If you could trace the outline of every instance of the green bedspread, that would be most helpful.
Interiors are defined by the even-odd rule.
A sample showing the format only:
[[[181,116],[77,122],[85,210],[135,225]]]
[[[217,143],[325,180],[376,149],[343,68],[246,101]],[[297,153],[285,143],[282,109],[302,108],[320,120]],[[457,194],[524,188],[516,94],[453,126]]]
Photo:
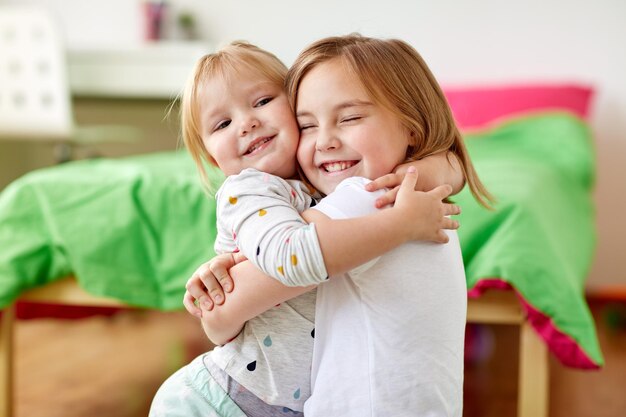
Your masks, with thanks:
[[[30,173],[10,185],[0,195],[0,307],[7,306],[20,292],[71,274],[75,275],[84,289],[96,295],[112,296],[132,305],[165,309],[180,309],[186,280],[200,263],[212,258],[215,233],[215,203],[202,191],[194,163],[184,151],[114,160],[108,159],[75,162]],[[223,176],[215,169],[210,175],[218,184]]]
[[[82,287],[93,294],[111,296],[133,305],[169,310],[180,308],[186,280],[198,265],[213,256],[212,246],[215,234],[215,203],[202,192],[194,165],[184,151],[113,160],[108,159],[76,162],[33,172],[14,182],[0,194],[0,307],[6,306],[23,291],[71,274],[77,277]],[[528,304],[552,319],[555,329],[571,339],[595,366],[602,363],[593,323],[584,298],[584,282],[589,269],[595,243],[593,208],[590,192],[593,184],[594,158],[589,130],[581,121],[565,114],[544,114],[508,122],[490,131],[468,137],[468,147],[481,178],[498,200],[497,210],[491,212],[479,207],[465,189],[456,199],[463,209],[460,232],[469,289],[488,278],[498,278],[511,284]],[[216,170],[209,174],[218,185],[222,178]]]
[[[581,367],[592,368],[603,363],[592,318],[584,297],[584,283],[591,265],[596,239],[593,202],[591,196],[595,171],[595,155],[589,127],[575,117],[560,112],[532,116],[507,122],[489,131],[467,136],[468,149],[481,179],[498,200],[495,211],[489,211],[479,206],[465,188],[455,200],[462,208],[460,235],[469,289],[480,287],[484,280],[498,278],[510,284],[530,307],[531,320],[540,321],[539,312],[551,319],[550,323],[536,323],[536,328],[550,343],[550,347],[565,364]],[[573,339],[573,343],[560,336],[556,332]],[[587,356],[588,363],[581,363],[581,356]]]

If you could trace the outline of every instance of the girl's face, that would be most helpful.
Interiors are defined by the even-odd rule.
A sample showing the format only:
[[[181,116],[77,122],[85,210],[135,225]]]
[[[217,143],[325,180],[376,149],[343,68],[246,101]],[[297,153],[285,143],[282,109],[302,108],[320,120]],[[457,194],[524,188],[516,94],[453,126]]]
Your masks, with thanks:
[[[283,88],[250,70],[244,70],[232,78],[232,83],[221,77],[214,77],[205,84],[199,93],[200,127],[204,145],[219,167],[227,175],[239,174],[244,168],[252,168],[285,178],[292,178],[296,172],[295,155],[298,143],[299,133],[296,121]]]
[[[299,87],[296,108],[297,118],[301,131],[298,159],[304,173],[313,186],[327,195],[345,178],[359,176],[374,179],[391,172],[396,166],[404,161],[410,137],[409,133],[394,114],[372,101],[358,79],[348,73],[341,59],[333,59],[315,67],[303,77]]]

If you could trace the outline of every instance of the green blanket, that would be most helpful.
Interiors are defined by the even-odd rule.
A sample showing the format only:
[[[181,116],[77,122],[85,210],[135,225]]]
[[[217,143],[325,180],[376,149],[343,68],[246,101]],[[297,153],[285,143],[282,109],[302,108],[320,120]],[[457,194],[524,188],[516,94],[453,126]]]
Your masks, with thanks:
[[[71,274],[75,275],[84,289],[96,295],[112,296],[132,305],[169,310],[181,308],[185,282],[198,265],[212,257],[215,232],[215,202],[202,192],[194,165],[184,151],[113,160],[106,159],[76,162],[33,172],[14,182],[0,194],[0,307],[6,306],[23,291]],[[455,200],[463,207],[460,232],[469,288],[475,288],[484,278],[498,278],[511,284],[528,304],[553,321],[555,331],[571,341],[594,366],[602,363],[593,323],[584,299],[584,281],[588,271],[595,243],[593,208],[590,192],[593,181],[593,154],[589,131],[580,120],[562,114],[547,114],[509,122],[489,132],[468,136],[468,147],[481,178],[498,200],[497,210],[492,212],[480,208],[465,189]],[[224,178],[213,169],[209,174],[217,185]]]
[[[553,113],[532,116],[507,122],[489,131],[466,136],[468,149],[481,179],[497,199],[496,210],[492,212],[479,206],[465,188],[455,200],[462,208],[459,231],[469,289],[479,293],[497,278],[515,288],[523,301],[532,324],[564,364],[584,368],[594,368],[603,363],[592,318],[584,297],[584,285],[590,266],[596,241],[593,204],[591,193],[594,181],[594,153],[590,131],[582,121],[566,114]]]
[[[184,151],[113,160],[107,159],[76,162],[33,172],[14,182],[0,194],[0,307],[4,307],[23,291],[71,274],[75,275],[84,289],[95,295],[112,296],[132,305],[170,310],[180,308],[185,282],[199,264],[214,256],[213,243],[215,236],[215,203],[202,190],[194,164]],[[209,174],[218,185],[223,179],[222,173],[213,169]]]

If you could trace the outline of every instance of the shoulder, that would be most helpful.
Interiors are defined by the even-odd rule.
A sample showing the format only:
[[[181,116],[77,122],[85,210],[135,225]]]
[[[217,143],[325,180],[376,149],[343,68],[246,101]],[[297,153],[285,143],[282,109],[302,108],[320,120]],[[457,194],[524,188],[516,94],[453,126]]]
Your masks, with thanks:
[[[285,183],[286,185],[286,180],[271,174],[266,173],[252,168],[248,168],[241,171],[239,174],[228,176],[223,185],[230,185],[228,186],[237,185],[253,184],[266,183]]]
[[[371,182],[369,179],[360,177],[352,177],[344,180],[338,185],[334,191],[326,196],[315,208],[324,213],[331,218],[345,218],[358,217],[373,213],[377,210],[375,204],[376,199],[384,193],[384,189],[373,192],[365,191],[365,185]]]
[[[341,190],[346,188],[350,189],[361,190],[365,191],[365,186],[372,181],[368,179],[363,177],[352,177],[345,179],[338,184],[334,192],[337,192]]]
[[[219,200],[220,195],[230,194],[231,195],[235,194],[240,195],[255,195],[271,193],[277,193],[282,194],[291,187],[286,180],[271,174],[265,173],[252,168],[247,168],[239,174],[228,176],[216,194],[216,196]]]

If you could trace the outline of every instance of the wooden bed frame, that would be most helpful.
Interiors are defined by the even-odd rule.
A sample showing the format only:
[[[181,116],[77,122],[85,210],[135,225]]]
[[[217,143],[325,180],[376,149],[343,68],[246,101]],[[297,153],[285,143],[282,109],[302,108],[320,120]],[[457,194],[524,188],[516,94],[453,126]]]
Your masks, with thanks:
[[[512,291],[499,291],[495,290],[486,293],[478,299],[468,299],[468,322],[497,325],[516,325],[520,327],[519,355],[518,400],[517,417],[548,417],[548,383],[549,375],[547,347],[527,322],[518,300]],[[123,303],[113,299],[92,296],[80,288],[71,276],[43,287],[24,293],[19,299],[25,301],[80,306],[123,307]],[[11,417],[13,413],[13,336],[15,321],[15,309],[13,305],[3,310],[0,332],[0,417]]]

